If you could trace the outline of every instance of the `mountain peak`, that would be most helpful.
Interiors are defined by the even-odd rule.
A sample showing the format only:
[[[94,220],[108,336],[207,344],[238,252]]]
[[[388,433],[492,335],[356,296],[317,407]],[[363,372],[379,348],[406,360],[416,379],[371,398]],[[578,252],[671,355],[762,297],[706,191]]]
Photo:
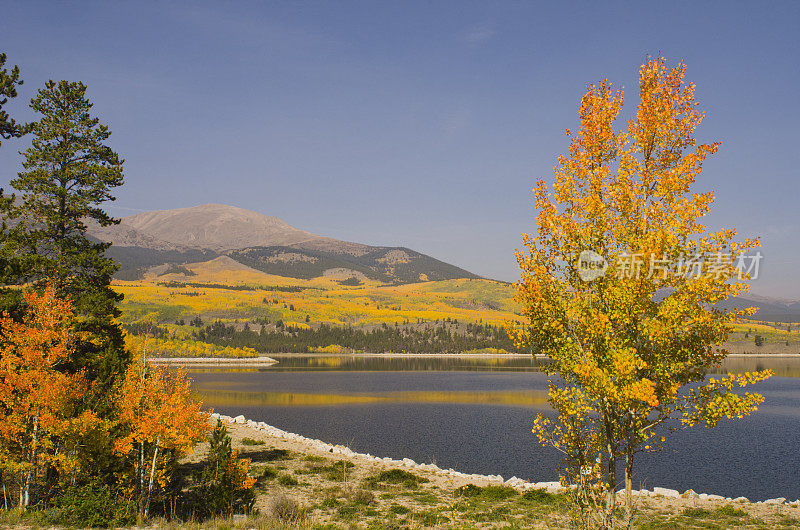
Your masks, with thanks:
[[[129,216],[122,219],[123,224],[167,242],[183,247],[204,248],[216,251],[223,251],[254,246],[290,245],[319,237],[295,228],[277,217],[264,215],[256,212],[228,205],[210,203],[193,207],[145,212]]]

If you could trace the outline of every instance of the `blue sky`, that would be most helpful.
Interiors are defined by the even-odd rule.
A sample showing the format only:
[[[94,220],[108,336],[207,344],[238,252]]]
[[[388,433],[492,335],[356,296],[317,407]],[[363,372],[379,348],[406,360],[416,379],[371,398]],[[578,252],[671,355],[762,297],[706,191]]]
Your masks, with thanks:
[[[521,243],[520,232],[535,230],[531,193],[536,177],[550,178],[557,154],[567,150],[564,128],[576,128],[578,101],[586,85],[605,77],[628,90],[628,104],[635,102],[637,69],[647,56],[662,53],[671,64],[684,59],[707,119],[697,134],[701,141],[722,140],[720,152],[707,163],[696,190],[715,189],[717,201],[709,225],[738,227],[742,234],[762,236],[764,260],[753,293],[800,299],[798,199],[800,195],[799,69],[800,2],[672,2],[328,2],[0,2],[0,48],[21,68],[25,83],[9,111],[21,118],[30,117],[24,106],[48,78],[84,81],[96,113],[113,130],[112,145],[126,160],[126,181],[110,211],[116,215],[216,202],[234,205],[277,216],[299,228],[342,239],[374,244],[407,246],[489,277],[512,281],[518,278],[513,252]],[[0,185],[5,186],[17,171],[25,142],[4,142],[0,152]]]

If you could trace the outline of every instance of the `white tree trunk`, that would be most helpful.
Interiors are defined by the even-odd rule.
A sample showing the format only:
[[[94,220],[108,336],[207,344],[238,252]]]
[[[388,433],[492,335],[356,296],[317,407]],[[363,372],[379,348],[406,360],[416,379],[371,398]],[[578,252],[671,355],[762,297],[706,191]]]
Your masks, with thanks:
[[[160,439],[157,439],[155,445],[154,452],[150,474],[146,500],[144,507],[144,517],[148,516],[149,507],[152,489],[153,487],[156,462],[159,446]]]

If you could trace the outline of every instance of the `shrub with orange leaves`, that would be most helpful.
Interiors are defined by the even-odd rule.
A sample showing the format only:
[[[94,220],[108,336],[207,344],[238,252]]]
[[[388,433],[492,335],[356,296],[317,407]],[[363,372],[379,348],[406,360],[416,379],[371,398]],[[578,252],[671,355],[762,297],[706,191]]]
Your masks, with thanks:
[[[138,511],[142,516],[147,517],[154,486],[166,487],[178,457],[191,451],[195,445],[204,440],[209,429],[209,413],[201,410],[202,403],[195,399],[190,388],[190,382],[183,372],[175,372],[136,363],[128,368],[117,395],[117,404],[119,412],[118,423],[124,433],[115,442],[116,453],[129,457],[130,467],[123,480],[137,500]]]
[[[73,310],[70,302],[56,298],[52,286],[47,286],[42,294],[30,289],[22,294],[26,310],[21,321],[17,322],[4,313],[0,318],[0,467],[3,472],[3,479],[12,478],[15,484],[11,487],[19,492],[19,505],[24,506],[30,505],[32,489],[48,468],[54,469],[64,477],[75,477],[81,466],[80,453],[75,450],[80,436],[98,427],[100,420],[90,411],[79,412],[81,400],[87,395],[89,385],[82,372],[70,374],[58,369],[70,361],[73,353],[71,346],[74,339],[71,329]]]
[[[569,154],[559,156],[552,186],[540,178],[534,190],[538,232],[523,235],[526,251],[516,252],[521,272],[516,299],[522,306],[527,327],[508,326],[521,347],[531,347],[550,357],[555,382],[550,385],[550,402],[559,415],[555,420],[538,417],[533,430],[541,442],[561,450],[566,456],[567,482],[588,484],[585,499],[592,499],[592,491],[603,491],[602,516],[590,523],[590,502],[585,502],[582,523],[613,528],[617,486],[616,462],[625,461],[626,523],[630,525],[633,460],[635,453],[659,448],[659,431],[701,423],[713,428],[721,418],[737,418],[755,411],[763,396],[736,392],[739,388],[768,378],[769,370],[706,381],[707,372],[728,354],[720,347],[745,311],[718,310],[714,304],[747,290],[757,239],[735,240],[736,230],[726,229],[710,233],[701,222],[713,202],[713,192],[698,193],[691,191],[707,157],[717,151],[719,143],[698,144],[693,134],[705,116],[694,99],[695,85],[684,83],[685,64],[668,69],[664,58],[650,59],[640,68],[638,108],[624,131],[614,127],[623,105],[623,94],[605,80],[589,87],[580,102],[578,131],[567,130]],[[750,257],[749,266],[744,271],[739,260]]]

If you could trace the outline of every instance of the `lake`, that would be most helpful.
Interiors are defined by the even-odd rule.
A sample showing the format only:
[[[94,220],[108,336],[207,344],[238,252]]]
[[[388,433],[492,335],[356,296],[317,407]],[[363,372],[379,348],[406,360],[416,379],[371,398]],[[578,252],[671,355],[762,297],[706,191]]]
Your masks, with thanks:
[[[279,428],[382,457],[407,458],[469,473],[500,474],[506,479],[515,476],[534,482],[557,480],[558,452],[539,446],[530,430],[536,413],[551,413],[546,401],[547,376],[540,371],[540,361],[527,357],[491,358],[440,357],[292,356],[272,355],[279,364],[256,370],[197,370],[189,373],[205,403],[223,414],[266,422]],[[766,396],[755,415],[736,421],[723,421],[713,430],[698,427],[673,433],[663,451],[639,456],[636,466],[635,488],[658,486],[760,500],[777,497],[800,498],[800,483],[796,471],[800,466],[800,358],[735,357],[726,360],[719,372],[770,368],[778,375],[751,388]]]

